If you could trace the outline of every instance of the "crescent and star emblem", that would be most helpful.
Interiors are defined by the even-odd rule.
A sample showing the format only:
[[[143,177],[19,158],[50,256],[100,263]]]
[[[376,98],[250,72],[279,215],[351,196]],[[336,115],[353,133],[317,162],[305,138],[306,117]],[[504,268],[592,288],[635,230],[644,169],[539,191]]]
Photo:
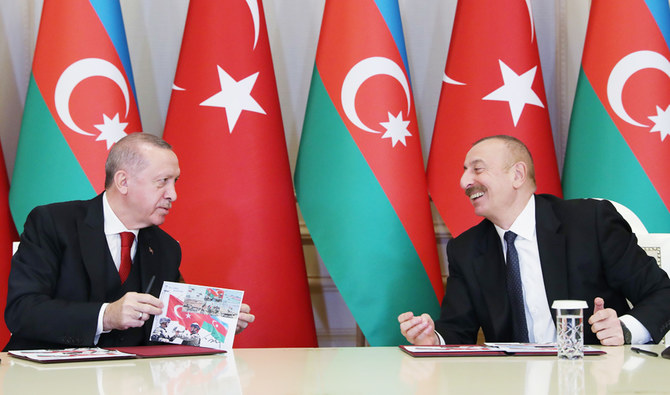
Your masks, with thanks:
[[[395,79],[402,87],[405,93],[407,105],[406,117],[408,116],[411,106],[411,97],[408,79],[405,75],[403,70],[398,64],[387,58],[381,57],[371,57],[361,61],[352,67],[343,81],[341,93],[341,103],[346,116],[356,127],[366,132],[378,134],[383,132],[380,130],[376,130],[363,123],[358,115],[355,104],[355,98],[362,84],[370,78],[379,75],[386,75]],[[412,135],[407,128],[410,122],[403,119],[402,111],[395,116],[388,112],[388,122],[380,122],[379,124],[384,127],[385,132],[380,138],[390,138],[393,148],[399,141],[405,146],[407,146],[405,138]]]
[[[96,134],[85,131],[73,120],[69,105],[70,97],[77,86],[86,79],[94,77],[101,77],[109,79],[117,85],[123,94],[125,102],[125,118],[128,114],[130,106],[130,93],[123,74],[116,66],[105,60],[97,58],[84,58],[73,63],[63,71],[56,84],[54,96],[56,111],[62,122],[70,129],[79,134],[92,137]],[[111,119],[107,114],[103,114],[103,124],[92,125],[100,131],[96,141],[105,141],[108,149],[116,142],[126,135],[125,129],[129,123],[119,122],[119,116],[117,112]]]
[[[229,132],[231,135],[243,111],[249,111],[266,115],[265,111],[259,103],[253,98],[251,94],[260,72],[254,73],[246,77],[239,80],[235,79],[224,69],[217,64],[217,70],[219,82],[219,91],[202,101],[199,106],[223,108],[226,110],[226,118]],[[253,49],[254,51],[258,42],[260,30],[260,12],[257,0],[245,0],[251,14],[254,27],[254,40]],[[172,89],[178,91],[183,91],[187,90],[173,83]]]
[[[637,72],[646,69],[656,69],[663,72],[670,78],[670,61],[662,55],[653,51],[644,50],[631,53],[622,58],[613,68],[608,79],[607,88],[607,97],[610,105],[617,116],[629,124],[639,127],[649,127],[650,125],[636,121],[627,112],[623,104],[622,97],[623,90],[626,83],[631,76]],[[647,117],[654,123],[649,132],[659,132],[662,142],[670,133],[670,105],[664,111],[658,104],[656,107],[657,114]]]

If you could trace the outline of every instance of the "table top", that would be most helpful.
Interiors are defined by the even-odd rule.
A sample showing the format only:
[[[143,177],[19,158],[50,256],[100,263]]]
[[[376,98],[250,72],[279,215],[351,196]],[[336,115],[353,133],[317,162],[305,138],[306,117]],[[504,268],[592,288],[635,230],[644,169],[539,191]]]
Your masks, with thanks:
[[[0,393],[97,394],[183,394],[227,393],[236,394],[417,394],[429,393],[452,394],[474,393],[519,394],[545,394],[670,393],[670,360],[635,353],[627,346],[602,348],[607,355],[589,356],[577,361],[559,360],[553,356],[424,357],[415,359],[395,347],[276,349],[237,349],[224,355],[42,364],[13,358],[0,352]],[[643,346],[660,354],[664,346]]]

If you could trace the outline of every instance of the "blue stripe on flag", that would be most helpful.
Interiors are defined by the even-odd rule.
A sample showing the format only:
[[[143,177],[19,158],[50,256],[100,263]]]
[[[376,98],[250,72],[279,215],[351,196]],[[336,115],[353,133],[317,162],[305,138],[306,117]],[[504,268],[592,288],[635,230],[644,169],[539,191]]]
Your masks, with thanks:
[[[670,9],[669,5],[668,0],[645,0],[646,4],[653,16],[666,42],[666,46],[670,47]]]
[[[132,90],[135,97],[137,103],[137,96],[135,90],[134,80],[126,37],[124,27],[122,14],[120,4],[118,0],[89,0],[92,6],[96,12],[109,36],[123,65]]]
[[[411,81],[410,71],[407,56],[399,8],[397,0],[374,0],[387,25],[393,37],[404,63],[405,70],[410,81]]]

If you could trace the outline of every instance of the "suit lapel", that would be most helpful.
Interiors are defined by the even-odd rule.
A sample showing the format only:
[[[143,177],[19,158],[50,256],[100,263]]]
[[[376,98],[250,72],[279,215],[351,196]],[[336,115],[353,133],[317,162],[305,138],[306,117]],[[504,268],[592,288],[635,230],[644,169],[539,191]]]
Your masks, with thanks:
[[[77,222],[82,259],[89,278],[91,290],[91,300],[98,301],[104,300],[105,294],[105,284],[100,280],[105,278],[104,273],[105,269],[104,265],[109,254],[109,250],[104,232],[104,224],[102,202],[102,195],[98,195],[97,197],[89,201],[86,215],[83,220]]]
[[[140,229],[138,237],[138,245],[137,254],[140,259],[141,288],[141,292],[144,292],[153,275],[158,275],[160,272],[160,263],[153,245],[152,246],[153,236],[153,227],[148,227],[150,228]],[[152,286],[150,293],[156,296],[160,293],[160,282],[156,281]]]
[[[536,223],[538,247],[540,256],[543,278],[550,310],[554,300],[569,299],[567,264],[566,258],[565,237],[561,232],[561,224],[559,220],[552,209],[551,203],[541,196],[536,195]]]
[[[506,286],[506,271],[502,251],[502,247],[497,233],[492,223],[486,221],[482,224],[483,228],[476,244],[478,246],[474,264],[475,272],[477,278],[480,284],[484,299],[490,314],[495,331],[499,334],[504,333],[510,329],[505,327],[509,324],[509,313],[508,300]]]

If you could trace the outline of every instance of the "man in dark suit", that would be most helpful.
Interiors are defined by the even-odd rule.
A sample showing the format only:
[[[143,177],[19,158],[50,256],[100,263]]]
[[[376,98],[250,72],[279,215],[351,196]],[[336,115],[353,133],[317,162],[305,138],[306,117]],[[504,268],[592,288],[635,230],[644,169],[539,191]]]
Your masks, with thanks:
[[[409,311],[399,316],[400,330],[410,343],[420,345],[475,343],[480,327],[487,341],[497,342],[524,341],[543,343],[556,341],[555,325],[550,307],[554,300],[573,299],[588,301],[590,330],[585,328],[585,344],[619,345],[629,343],[659,342],[670,328],[670,283],[667,275],[639,246],[629,226],[610,202],[590,199],[563,200],[550,195],[536,195],[533,163],[529,151],[522,142],[510,136],[493,136],[476,142],[466,156],[461,186],[473,204],[476,214],[486,219],[447,244],[449,274],[440,318],[435,323],[427,313],[416,317]],[[508,274],[508,267],[518,265],[516,280]],[[520,293],[507,286],[520,281]],[[634,305],[630,309],[626,298]]]
[[[6,349],[60,348],[97,345],[101,347],[143,345],[149,342],[151,324],[144,325],[152,316],[162,312],[163,304],[157,297],[164,281],[180,281],[179,269],[181,252],[178,242],[159,228],[177,197],[175,185],[180,173],[178,160],[168,143],[148,133],[133,133],[118,141],[111,149],[106,164],[105,192],[91,200],[57,203],[35,208],[27,217],[19,248],[12,260],[8,286],[8,296],[5,319],[12,335]],[[243,305],[238,326],[239,331],[254,319],[247,305]],[[129,237],[128,243],[122,241],[122,232]],[[155,282],[145,294],[153,278]]]

